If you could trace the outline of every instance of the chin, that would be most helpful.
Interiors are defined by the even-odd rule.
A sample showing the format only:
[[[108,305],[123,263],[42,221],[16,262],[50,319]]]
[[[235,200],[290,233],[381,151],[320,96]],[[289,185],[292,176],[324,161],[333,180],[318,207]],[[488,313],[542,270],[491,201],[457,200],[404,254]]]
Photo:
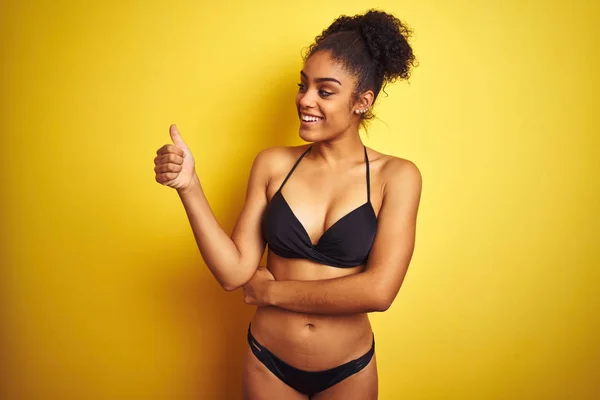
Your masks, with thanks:
[[[299,130],[299,134],[300,138],[307,142],[317,142],[323,139],[322,136],[319,131],[310,130],[308,129],[304,129],[300,128]]]
[[[300,138],[307,142],[323,142],[335,139],[341,135],[335,133],[328,130],[312,129],[307,129],[299,128],[299,134]]]

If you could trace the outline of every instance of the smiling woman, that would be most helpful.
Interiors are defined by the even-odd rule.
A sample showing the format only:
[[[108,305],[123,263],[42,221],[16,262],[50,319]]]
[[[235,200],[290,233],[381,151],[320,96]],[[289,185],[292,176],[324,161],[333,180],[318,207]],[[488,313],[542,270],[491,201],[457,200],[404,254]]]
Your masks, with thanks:
[[[410,31],[399,19],[384,12],[372,10],[363,15],[340,17],[318,37],[306,54],[300,80],[296,103],[300,124],[299,134],[309,145],[265,149],[258,154],[252,166],[244,207],[229,238],[214,217],[195,172],[192,154],[174,125],[169,129],[173,143],[160,148],[155,159],[156,181],[177,189],[185,208],[200,251],[208,267],[226,291],[243,287],[246,302],[259,306],[247,332],[248,344],[244,371],[243,388],[245,399],[376,399],[378,390],[374,338],[367,313],[386,310],[398,293],[413,253],[417,214],[421,190],[421,174],[412,162],[369,149],[360,141],[359,128],[373,116],[371,108],[385,84],[408,77],[415,61],[408,39]],[[257,267],[267,244],[268,248],[267,268]]]

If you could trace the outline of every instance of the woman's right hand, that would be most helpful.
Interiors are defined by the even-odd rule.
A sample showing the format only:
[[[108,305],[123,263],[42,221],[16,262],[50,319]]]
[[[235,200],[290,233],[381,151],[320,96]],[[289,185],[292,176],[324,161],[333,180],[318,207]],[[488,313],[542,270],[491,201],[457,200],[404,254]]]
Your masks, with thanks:
[[[175,124],[170,126],[170,134],[173,144],[166,144],[157,151],[157,156],[154,160],[155,166],[154,170],[156,175],[155,178],[158,183],[177,189],[179,191],[186,191],[194,181],[198,181],[195,171],[195,163],[191,152],[181,137]]]

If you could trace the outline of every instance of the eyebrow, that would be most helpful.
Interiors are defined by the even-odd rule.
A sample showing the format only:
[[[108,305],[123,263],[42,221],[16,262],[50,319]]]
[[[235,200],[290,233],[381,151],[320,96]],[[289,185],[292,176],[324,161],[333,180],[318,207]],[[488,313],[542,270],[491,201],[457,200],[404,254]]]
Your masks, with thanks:
[[[334,78],[330,77],[323,77],[321,78],[317,78],[316,77],[315,82],[319,83],[324,82],[335,82],[339,84],[340,86],[342,85],[341,82]],[[300,73],[304,78],[308,80],[309,79],[307,75],[302,71],[300,71]]]

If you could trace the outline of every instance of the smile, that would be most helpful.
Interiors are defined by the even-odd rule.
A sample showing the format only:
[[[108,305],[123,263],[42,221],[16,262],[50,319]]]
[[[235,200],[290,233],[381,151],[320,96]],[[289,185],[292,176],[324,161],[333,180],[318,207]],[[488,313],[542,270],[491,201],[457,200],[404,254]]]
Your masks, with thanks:
[[[301,115],[301,120],[304,122],[311,123],[315,123],[320,121],[324,118],[319,117],[302,114]]]

